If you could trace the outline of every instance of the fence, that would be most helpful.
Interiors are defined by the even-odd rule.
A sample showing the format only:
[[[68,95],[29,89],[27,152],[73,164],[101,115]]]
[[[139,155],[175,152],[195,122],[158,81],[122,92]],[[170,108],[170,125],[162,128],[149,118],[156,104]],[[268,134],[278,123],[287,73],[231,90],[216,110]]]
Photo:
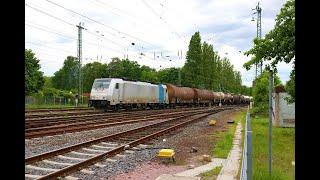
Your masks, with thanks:
[[[58,97],[52,96],[26,96],[25,99],[25,105],[58,105],[56,106],[62,105],[60,106],[67,105],[75,105],[75,98]],[[83,103],[81,104],[85,105],[88,104],[88,97],[83,97]],[[80,100],[79,104],[81,102]]]
[[[245,131],[244,142],[243,155],[242,162],[242,166],[240,180],[251,180],[252,178],[252,135],[251,124],[251,120],[249,110],[249,106],[248,109],[246,116]]]

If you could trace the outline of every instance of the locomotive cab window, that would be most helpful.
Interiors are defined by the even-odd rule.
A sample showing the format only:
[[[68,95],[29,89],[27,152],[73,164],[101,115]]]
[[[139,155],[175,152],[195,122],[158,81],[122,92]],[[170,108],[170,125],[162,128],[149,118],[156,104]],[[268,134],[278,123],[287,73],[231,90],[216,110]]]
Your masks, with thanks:
[[[119,89],[119,83],[116,83],[115,89]]]
[[[110,81],[111,80],[107,80],[101,79],[100,80],[96,80],[93,85],[93,88],[96,89],[107,89],[109,87]]]

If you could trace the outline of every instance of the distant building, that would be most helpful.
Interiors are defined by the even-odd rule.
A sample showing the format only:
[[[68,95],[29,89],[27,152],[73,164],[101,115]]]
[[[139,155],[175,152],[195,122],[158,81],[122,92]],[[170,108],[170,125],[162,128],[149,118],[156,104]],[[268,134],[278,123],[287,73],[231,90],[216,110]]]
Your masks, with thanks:
[[[273,109],[273,113],[272,122],[274,126],[285,127],[295,127],[295,103],[288,104],[287,100],[285,99],[291,96],[287,93],[285,91],[283,86],[279,86],[277,87],[276,87],[273,93],[272,102]]]

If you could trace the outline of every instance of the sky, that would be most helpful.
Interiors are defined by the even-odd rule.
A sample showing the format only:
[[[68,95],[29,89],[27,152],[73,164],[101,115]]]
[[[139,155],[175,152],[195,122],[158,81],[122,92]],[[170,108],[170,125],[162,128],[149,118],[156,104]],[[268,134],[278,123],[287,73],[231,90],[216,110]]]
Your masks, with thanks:
[[[247,72],[242,65],[251,58],[242,54],[253,46],[253,40],[256,36],[256,21],[251,21],[253,10],[259,1],[251,0],[132,0],[40,0],[25,0],[25,45],[27,49],[31,49],[40,61],[41,69],[46,76],[51,76],[62,67],[67,56],[77,56],[78,23],[83,22],[82,39],[82,64],[98,61],[102,63],[109,63],[112,57],[127,58],[136,61],[141,65],[146,65],[158,70],[171,67],[182,67],[186,61],[185,57],[190,39],[195,32],[199,30],[202,40],[212,45],[221,57],[227,57],[236,70],[241,72],[243,85],[251,86],[255,75],[254,67]],[[274,27],[276,17],[286,0],[260,0],[262,11],[262,37]],[[292,64],[279,63],[278,74],[283,83],[289,80]]]

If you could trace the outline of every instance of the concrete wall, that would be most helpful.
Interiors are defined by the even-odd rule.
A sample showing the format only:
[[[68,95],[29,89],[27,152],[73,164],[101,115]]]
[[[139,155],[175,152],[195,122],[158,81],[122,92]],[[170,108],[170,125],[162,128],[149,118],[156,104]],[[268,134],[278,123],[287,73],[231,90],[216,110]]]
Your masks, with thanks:
[[[285,98],[290,96],[285,92],[282,92],[278,93],[273,93],[273,121],[272,121],[274,126],[287,127],[295,127],[295,103],[289,104],[287,102],[285,99]]]

